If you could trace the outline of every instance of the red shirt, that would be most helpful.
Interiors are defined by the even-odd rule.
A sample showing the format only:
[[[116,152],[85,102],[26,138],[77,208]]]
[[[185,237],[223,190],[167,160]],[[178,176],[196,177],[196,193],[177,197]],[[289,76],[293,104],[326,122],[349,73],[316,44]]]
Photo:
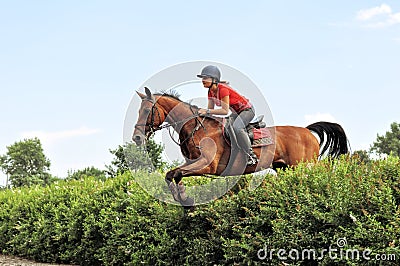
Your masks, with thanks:
[[[252,107],[252,106],[248,99],[236,92],[236,91],[226,84],[220,83],[218,83],[218,87],[217,94],[216,96],[210,89],[208,92],[208,99],[213,101],[215,106],[221,106],[221,101],[224,97],[229,96],[229,107],[235,111],[237,113],[239,113],[244,110]]]

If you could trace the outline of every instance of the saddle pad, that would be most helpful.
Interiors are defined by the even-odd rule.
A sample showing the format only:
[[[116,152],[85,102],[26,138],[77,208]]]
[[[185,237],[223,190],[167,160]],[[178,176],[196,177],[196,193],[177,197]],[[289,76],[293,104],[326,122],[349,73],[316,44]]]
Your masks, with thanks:
[[[267,128],[253,128],[253,138],[252,147],[258,147],[263,146],[270,145],[274,143],[272,135],[269,129]]]

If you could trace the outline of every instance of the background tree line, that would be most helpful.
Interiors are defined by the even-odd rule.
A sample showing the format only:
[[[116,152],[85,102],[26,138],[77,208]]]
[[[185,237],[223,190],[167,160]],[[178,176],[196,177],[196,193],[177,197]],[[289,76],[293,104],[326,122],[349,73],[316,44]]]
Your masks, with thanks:
[[[45,155],[40,141],[37,137],[32,139],[25,139],[8,146],[6,154],[0,156],[0,169],[8,176],[9,186],[16,187],[29,186],[38,184],[45,186],[61,178],[53,176],[49,173],[51,162]],[[144,149],[132,143],[127,143],[123,145],[119,145],[116,149],[109,151],[115,156],[110,165],[106,165],[106,170],[101,170],[94,167],[88,167],[84,169],[68,172],[67,179],[80,179],[89,176],[93,176],[103,180],[107,178],[112,178],[131,169],[144,169],[150,171],[158,170],[163,171],[173,166],[162,160],[163,146],[150,139]],[[400,124],[395,122],[390,125],[390,130],[383,135],[377,135],[377,139],[373,143],[368,150],[359,150],[352,152],[363,161],[368,161],[372,160],[372,154],[379,155],[387,155],[391,154],[400,157]]]
[[[373,155],[382,156],[386,156],[391,154],[395,156],[400,157],[400,123],[393,122],[390,126],[390,130],[383,135],[377,134],[377,138],[370,147],[369,150],[357,150],[352,153],[357,155],[361,160],[367,162],[373,160]]]
[[[52,176],[49,172],[51,163],[44,153],[41,142],[38,138],[33,138],[15,142],[15,143],[7,147],[7,151],[5,155],[0,155],[0,168],[7,176],[7,187],[18,187],[36,185],[48,185],[62,178]],[[90,176],[103,180],[107,178],[112,178],[131,169],[144,169],[149,171],[160,170],[164,170],[168,165],[162,158],[162,153],[165,147],[157,143],[152,139],[149,140],[144,148],[138,147],[132,143],[127,143],[123,145],[119,145],[116,149],[110,151],[114,156],[110,165],[106,165],[106,170],[101,170],[92,166],[79,170],[69,171],[66,178],[68,180],[78,180]]]

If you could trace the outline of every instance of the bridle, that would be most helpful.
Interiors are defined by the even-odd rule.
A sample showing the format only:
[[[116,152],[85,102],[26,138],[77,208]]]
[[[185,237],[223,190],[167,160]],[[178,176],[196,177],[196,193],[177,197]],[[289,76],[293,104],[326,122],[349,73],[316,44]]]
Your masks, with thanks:
[[[159,109],[156,105],[156,102],[152,99],[147,98],[142,101],[149,101],[152,105],[151,110],[150,123],[147,123],[148,119],[147,119],[146,123],[142,124],[137,124],[133,127],[136,129],[148,139],[157,131],[165,128],[169,128],[175,126],[179,124],[185,123],[194,118],[196,118],[196,125],[193,129],[191,134],[184,140],[179,142],[173,139],[172,134],[170,130],[169,133],[171,138],[177,145],[182,146],[189,138],[193,138],[194,133],[201,127],[206,130],[203,124],[204,119],[205,120],[206,116],[203,117],[202,122],[197,118],[199,117],[198,110],[194,111],[190,105],[190,110],[192,111],[193,115],[181,120],[176,122],[159,125],[155,125],[155,114],[157,113],[160,122],[161,121],[161,117]],[[146,133],[146,128],[147,126],[150,130]]]
[[[155,114],[157,111],[157,113],[159,120],[160,121],[161,121],[161,117],[159,109],[156,106],[156,102],[152,99],[143,99],[143,101],[150,101],[148,102],[152,103],[150,120],[151,120],[150,123],[147,123],[148,119],[146,119],[146,123],[142,124],[137,124],[133,127],[136,129],[148,139],[151,135],[153,135],[156,131],[161,129],[165,127],[166,126],[159,126],[161,125],[156,126],[154,122],[155,122]],[[146,134],[146,127],[149,127],[150,129]],[[144,129],[141,128],[143,127]]]

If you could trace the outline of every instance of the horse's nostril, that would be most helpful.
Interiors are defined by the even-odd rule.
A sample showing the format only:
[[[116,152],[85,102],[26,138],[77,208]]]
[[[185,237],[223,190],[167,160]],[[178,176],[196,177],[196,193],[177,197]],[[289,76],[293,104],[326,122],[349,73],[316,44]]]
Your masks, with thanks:
[[[134,137],[133,135],[133,140],[138,143],[139,141],[140,143],[142,139],[140,135],[135,135]]]

